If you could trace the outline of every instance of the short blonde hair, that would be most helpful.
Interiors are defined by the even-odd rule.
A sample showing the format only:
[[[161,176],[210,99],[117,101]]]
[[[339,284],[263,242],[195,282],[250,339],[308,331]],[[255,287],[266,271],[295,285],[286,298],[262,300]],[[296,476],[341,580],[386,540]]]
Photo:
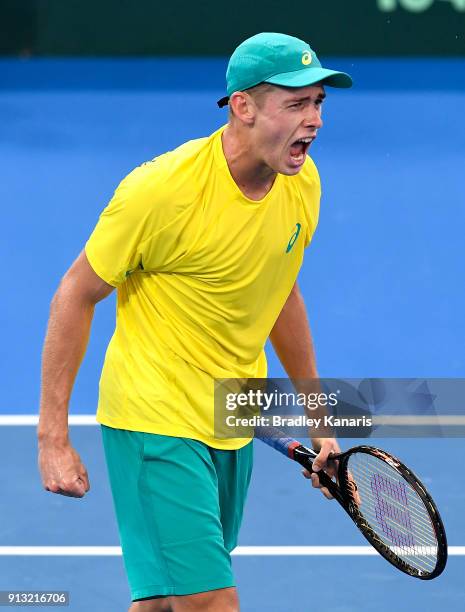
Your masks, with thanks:
[[[271,91],[278,87],[274,85],[267,83],[261,83],[259,84],[245,90],[243,90],[252,97],[259,108],[262,108],[264,104],[264,97]],[[234,113],[230,104],[229,106],[229,121],[234,117]]]

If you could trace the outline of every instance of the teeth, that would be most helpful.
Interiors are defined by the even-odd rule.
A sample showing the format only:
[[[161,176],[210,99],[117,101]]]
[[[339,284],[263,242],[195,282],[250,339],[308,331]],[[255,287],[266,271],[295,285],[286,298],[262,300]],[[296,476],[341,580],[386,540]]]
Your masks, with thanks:
[[[302,138],[297,141],[297,142],[308,143],[310,143],[311,142],[311,138]]]

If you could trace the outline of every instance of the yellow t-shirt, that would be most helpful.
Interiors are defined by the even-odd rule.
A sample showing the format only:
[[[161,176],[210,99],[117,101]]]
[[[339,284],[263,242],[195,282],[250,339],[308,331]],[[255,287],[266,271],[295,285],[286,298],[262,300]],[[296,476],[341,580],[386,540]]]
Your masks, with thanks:
[[[100,218],[85,247],[87,257],[94,271],[106,282],[118,288],[116,328],[107,350],[101,378],[97,421],[110,427],[197,439],[215,448],[234,449],[246,445],[247,438],[215,439],[213,423],[213,391],[215,378],[266,378],[265,342],[298,276],[304,253],[317,224],[320,194],[319,177],[313,161],[308,157],[299,174],[292,177],[278,174],[271,189],[261,201],[254,201],[245,196],[231,177],[221,144],[223,127],[209,137],[191,141],[137,168],[122,181]]]

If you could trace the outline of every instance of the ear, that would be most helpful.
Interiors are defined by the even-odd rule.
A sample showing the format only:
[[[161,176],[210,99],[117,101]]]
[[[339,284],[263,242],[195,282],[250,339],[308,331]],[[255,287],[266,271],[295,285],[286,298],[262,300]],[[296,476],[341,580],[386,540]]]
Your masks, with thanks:
[[[252,97],[245,92],[235,92],[230,96],[229,103],[235,117],[244,123],[251,125],[254,123],[257,111],[256,105]]]

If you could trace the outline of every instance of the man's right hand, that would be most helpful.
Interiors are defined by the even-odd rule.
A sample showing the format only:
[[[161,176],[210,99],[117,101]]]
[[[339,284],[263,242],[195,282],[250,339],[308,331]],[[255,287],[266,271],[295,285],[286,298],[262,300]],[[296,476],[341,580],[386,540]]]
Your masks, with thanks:
[[[45,490],[62,495],[81,498],[89,491],[90,487],[88,476],[85,466],[82,463],[79,455],[69,443],[59,444],[48,442],[44,442],[39,445],[39,452],[38,463],[43,485]]]

